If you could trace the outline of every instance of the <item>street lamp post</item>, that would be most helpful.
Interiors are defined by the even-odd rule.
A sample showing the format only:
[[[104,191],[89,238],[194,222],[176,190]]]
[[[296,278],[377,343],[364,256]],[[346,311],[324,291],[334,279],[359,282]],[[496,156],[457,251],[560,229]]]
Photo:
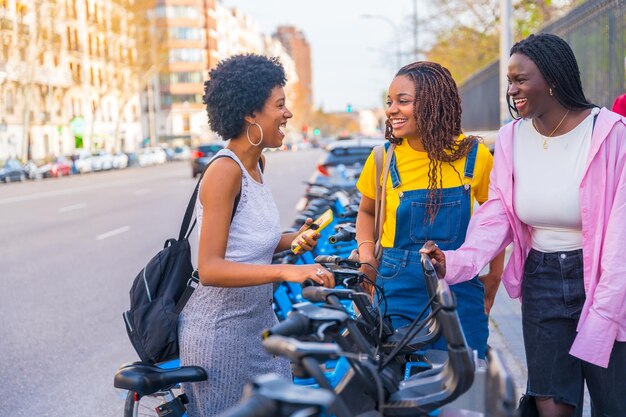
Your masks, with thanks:
[[[507,78],[508,66],[509,52],[512,45],[512,29],[511,25],[512,17],[512,4],[511,0],[500,0],[501,25],[500,44],[500,58],[499,63],[500,85],[499,93],[500,113],[500,125],[505,124],[510,118],[508,104],[506,97],[508,86]]]
[[[401,67],[402,57],[402,53],[400,47],[400,37],[397,25],[395,24],[393,20],[383,15],[375,14],[362,14],[361,17],[367,19],[379,19],[384,21],[388,23],[392,28],[394,32],[395,39],[396,45],[396,56],[397,64],[396,69],[399,69]]]

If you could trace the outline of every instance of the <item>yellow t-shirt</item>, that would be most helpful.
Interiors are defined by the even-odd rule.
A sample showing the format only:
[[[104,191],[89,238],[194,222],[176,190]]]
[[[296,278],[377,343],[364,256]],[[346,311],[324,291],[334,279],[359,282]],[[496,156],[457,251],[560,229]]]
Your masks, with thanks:
[[[405,139],[402,144],[395,147],[396,164],[400,176],[401,184],[396,190],[392,186],[391,175],[387,178],[386,189],[386,210],[381,243],[382,247],[393,247],[394,243],[396,227],[396,212],[400,202],[399,193],[411,190],[428,189],[429,158],[427,153],[414,150]],[[479,143],[474,170],[474,176],[471,182],[471,198],[470,206],[473,207],[475,200],[482,204],[488,199],[489,176],[493,163],[493,157],[485,145]],[[460,186],[469,181],[464,175],[466,158],[465,157],[451,163],[442,163],[441,172],[443,183],[443,188],[451,188]],[[362,195],[374,200],[376,195],[376,168],[372,151],[366,162],[356,186]]]

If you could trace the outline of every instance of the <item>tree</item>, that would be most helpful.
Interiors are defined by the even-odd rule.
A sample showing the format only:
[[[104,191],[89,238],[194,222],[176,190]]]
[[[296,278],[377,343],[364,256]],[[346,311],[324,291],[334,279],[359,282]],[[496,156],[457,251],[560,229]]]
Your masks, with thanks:
[[[497,58],[499,53],[500,19],[499,0],[442,0],[437,3],[435,13],[422,23],[428,25],[436,38],[426,54],[427,59],[438,62],[448,68],[459,85],[475,72]],[[536,31],[549,21],[559,16],[573,5],[581,2],[581,0],[514,0],[514,39],[519,40]]]

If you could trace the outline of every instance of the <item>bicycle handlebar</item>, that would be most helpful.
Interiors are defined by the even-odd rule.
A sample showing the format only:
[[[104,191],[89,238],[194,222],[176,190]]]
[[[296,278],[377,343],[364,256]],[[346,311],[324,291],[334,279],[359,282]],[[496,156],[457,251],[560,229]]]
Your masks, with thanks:
[[[335,226],[335,234],[331,235],[328,239],[331,244],[334,244],[340,242],[348,242],[352,241],[356,239],[356,227],[354,223],[342,223]]]
[[[309,319],[305,316],[297,312],[292,312],[288,317],[271,328],[264,331],[263,334],[263,338],[265,339],[272,335],[291,336],[299,336],[306,335],[309,331]]]
[[[220,417],[273,417],[278,415],[278,406],[275,400],[273,400],[259,393],[254,393],[235,406],[225,411]]]
[[[344,258],[334,255],[320,255],[316,257],[314,262],[324,264],[333,264],[339,266],[343,266],[351,268],[360,268],[361,264],[360,262]]]

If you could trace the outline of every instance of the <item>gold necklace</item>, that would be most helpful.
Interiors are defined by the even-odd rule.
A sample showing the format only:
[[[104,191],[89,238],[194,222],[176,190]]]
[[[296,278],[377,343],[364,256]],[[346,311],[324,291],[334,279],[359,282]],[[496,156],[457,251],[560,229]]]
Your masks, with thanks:
[[[543,150],[548,148],[548,139],[552,137],[553,135],[558,129],[562,124],[569,113],[570,110],[568,109],[565,114],[561,120],[558,124],[547,137],[541,134],[538,128],[536,127],[534,119],[531,119],[531,122],[534,128],[540,136],[542,136],[544,140],[543,146]]]

